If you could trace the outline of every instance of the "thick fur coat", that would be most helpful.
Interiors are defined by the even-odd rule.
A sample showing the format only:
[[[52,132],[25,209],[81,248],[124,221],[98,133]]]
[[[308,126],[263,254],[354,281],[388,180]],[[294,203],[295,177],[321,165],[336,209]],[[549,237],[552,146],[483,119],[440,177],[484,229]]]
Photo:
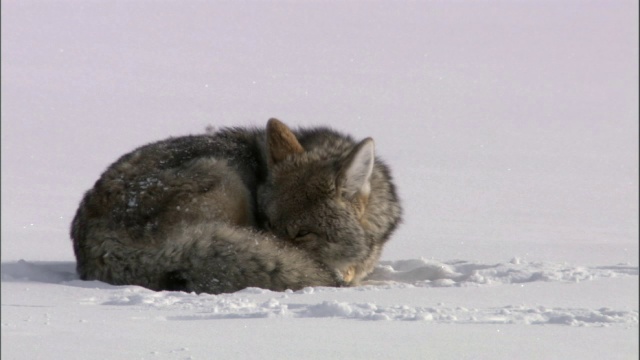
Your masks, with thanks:
[[[357,143],[350,137],[326,128],[300,129],[293,131],[276,119],[270,119],[265,129],[227,128],[211,134],[173,138],[143,146],[123,156],[108,168],[83,198],[72,224],[71,231],[79,276],[86,280],[98,280],[117,285],[139,285],[155,290],[176,290],[211,293],[233,292],[248,287],[259,287],[279,291],[314,286],[347,286],[356,284],[372,271],[380,256],[383,246],[400,221],[401,209],[388,167],[374,156],[374,141],[369,138]]]

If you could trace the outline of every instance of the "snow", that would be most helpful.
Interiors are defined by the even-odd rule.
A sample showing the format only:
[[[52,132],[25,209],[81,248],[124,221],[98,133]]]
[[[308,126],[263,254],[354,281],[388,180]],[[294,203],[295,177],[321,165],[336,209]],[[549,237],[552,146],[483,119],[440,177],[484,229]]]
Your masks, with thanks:
[[[2,359],[169,359],[252,358],[553,359],[638,359],[638,213],[638,3],[633,1],[565,1],[283,2],[57,1],[2,0],[2,228]],[[308,288],[280,293],[254,288],[221,295],[154,292],[143,288],[78,281],[68,228],[81,197],[109,164],[138,145],[165,138],[227,126],[264,126],[271,116],[291,125],[329,125],[361,139],[372,136],[378,153],[391,166],[405,210],[404,222],[384,250],[383,259],[364,286],[353,288]]]

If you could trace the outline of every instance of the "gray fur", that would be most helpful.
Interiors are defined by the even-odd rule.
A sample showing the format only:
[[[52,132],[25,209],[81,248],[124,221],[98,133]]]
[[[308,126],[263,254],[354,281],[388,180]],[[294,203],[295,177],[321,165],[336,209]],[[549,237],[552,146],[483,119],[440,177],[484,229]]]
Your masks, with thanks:
[[[356,284],[373,269],[379,258],[384,244],[400,221],[401,209],[387,168],[377,157],[369,174],[367,160],[373,152],[373,141],[368,138],[357,144],[349,137],[325,128],[300,129],[293,132],[280,122],[272,118],[265,129],[227,128],[211,134],[173,138],[143,146],[123,156],[106,170],[91,190],[86,193],[73,220],[71,231],[79,276],[85,280],[99,280],[118,285],[139,285],[155,290],[178,290],[211,293],[233,292],[247,287],[259,287],[273,290],[298,289],[308,286],[347,286]]]

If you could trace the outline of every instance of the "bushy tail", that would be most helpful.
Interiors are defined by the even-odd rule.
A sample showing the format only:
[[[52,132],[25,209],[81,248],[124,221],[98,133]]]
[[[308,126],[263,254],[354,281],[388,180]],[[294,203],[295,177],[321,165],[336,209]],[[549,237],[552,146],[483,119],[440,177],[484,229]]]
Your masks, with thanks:
[[[77,215],[72,232],[80,277],[85,280],[98,280],[117,285],[138,285],[155,290],[176,290],[200,293],[216,293],[232,292],[248,287],[257,287],[279,291],[289,289],[296,290],[308,286],[342,286],[341,276],[312,259],[299,250],[273,237],[247,229],[234,227],[224,223],[206,223],[181,227],[163,240],[146,241],[142,244],[131,241],[125,231],[104,231],[104,226],[93,226],[100,231],[93,231],[91,226],[81,226]]]

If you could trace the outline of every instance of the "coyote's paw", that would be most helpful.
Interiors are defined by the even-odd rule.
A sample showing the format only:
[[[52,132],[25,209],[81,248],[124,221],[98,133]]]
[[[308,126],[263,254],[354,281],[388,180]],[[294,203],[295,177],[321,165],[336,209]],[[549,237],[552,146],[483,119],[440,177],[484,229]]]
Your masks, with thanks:
[[[342,271],[342,275],[343,281],[347,284],[352,285],[352,281],[353,281],[355,277],[356,271],[354,266],[351,266],[346,269]]]
[[[355,284],[356,271],[355,266],[350,266],[346,268],[334,268],[332,272],[335,280],[338,287],[349,287],[357,285]]]

